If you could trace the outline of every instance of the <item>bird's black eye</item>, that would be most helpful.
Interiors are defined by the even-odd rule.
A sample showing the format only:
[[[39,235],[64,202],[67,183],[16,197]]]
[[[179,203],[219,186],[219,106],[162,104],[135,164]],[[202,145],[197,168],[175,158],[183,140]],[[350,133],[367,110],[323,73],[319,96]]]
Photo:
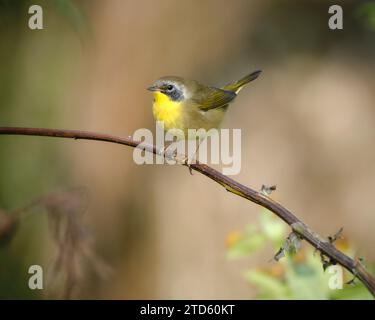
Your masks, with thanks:
[[[167,85],[167,91],[172,91],[174,89],[173,85]]]

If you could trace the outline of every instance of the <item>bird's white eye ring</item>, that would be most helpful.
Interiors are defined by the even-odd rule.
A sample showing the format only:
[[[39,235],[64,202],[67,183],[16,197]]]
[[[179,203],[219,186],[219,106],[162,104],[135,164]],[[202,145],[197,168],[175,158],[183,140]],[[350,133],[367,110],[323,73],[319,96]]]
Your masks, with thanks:
[[[168,85],[167,88],[168,91],[172,91],[174,89],[173,85]]]

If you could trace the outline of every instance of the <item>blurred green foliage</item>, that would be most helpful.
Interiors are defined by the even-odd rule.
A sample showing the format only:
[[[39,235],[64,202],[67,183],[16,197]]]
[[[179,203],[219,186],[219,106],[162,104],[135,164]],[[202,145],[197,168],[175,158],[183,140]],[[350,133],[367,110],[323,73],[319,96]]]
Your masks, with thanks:
[[[86,36],[87,23],[76,1],[64,0],[42,0],[37,2],[26,0],[0,0],[0,58],[1,64],[0,85],[0,125],[9,126],[31,126],[60,127],[64,121],[63,113],[66,107],[64,98],[70,90],[70,79],[74,78],[74,67],[72,63],[81,53],[82,36]],[[70,164],[65,161],[58,142],[42,138],[5,136],[0,139],[0,208],[8,212],[24,205],[39,195],[64,185],[70,185],[70,178],[67,174],[67,168]],[[46,261],[43,250],[48,234],[48,228],[44,215],[37,215],[24,220],[17,231],[17,236],[8,245],[0,247],[0,299],[25,299],[40,298],[40,291],[29,289],[27,285],[29,276],[28,267],[38,261]],[[33,4],[42,5],[44,16],[44,30],[37,31],[28,29],[28,7]]]
[[[365,26],[372,30],[375,30],[375,2],[370,2],[362,5],[357,9],[357,14],[358,18],[364,22]]]
[[[43,9],[48,10],[53,10],[66,21],[66,23],[72,26],[76,31],[80,32],[88,27],[86,19],[82,11],[77,5],[77,1],[67,0],[40,0],[36,3],[30,0],[0,0],[0,7],[2,10],[2,14],[15,17],[15,16],[19,15],[21,19],[25,21],[28,17],[27,13],[30,6],[35,4],[40,5]],[[14,22],[18,22],[16,19]]]
[[[322,264],[319,253],[315,252],[311,246],[305,244],[295,253],[293,249],[285,253],[287,256],[276,262],[273,258],[269,266],[262,268],[258,268],[247,270],[244,274],[245,280],[257,288],[258,292],[257,298],[262,299],[372,299],[371,295],[363,285],[358,281],[351,285],[345,283],[343,289],[339,289],[333,290],[329,288],[329,281],[333,274],[323,270]],[[252,225],[247,225],[242,232],[234,232],[228,235],[228,245],[227,258],[231,260],[238,259],[251,255],[263,248],[268,244],[272,245],[274,252],[276,252],[283,246],[288,233],[288,228],[282,221],[275,217],[267,210],[263,210],[260,217],[260,222],[258,226]],[[354,250],[346,241],[338,240],[337,243],[338,248],[350,256],[354,256]],[[352,279],[352,275],[344,271],[344,281],[347,282]]]

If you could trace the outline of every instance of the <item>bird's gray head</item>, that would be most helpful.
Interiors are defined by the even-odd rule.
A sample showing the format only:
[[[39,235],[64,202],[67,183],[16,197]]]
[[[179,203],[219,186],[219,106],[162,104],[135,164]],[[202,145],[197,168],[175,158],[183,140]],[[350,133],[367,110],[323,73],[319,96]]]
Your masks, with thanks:
[[[172,100],[175,101],[180,101],[186,98],[187,92],[186,93],[186,88],[184,84],[184,80],[182,78],[171,76],[167,76],[169,77],[164,77],[157,80],[151,87],[147,88],[150,91],[157,91],[161,92],[166,95]]]

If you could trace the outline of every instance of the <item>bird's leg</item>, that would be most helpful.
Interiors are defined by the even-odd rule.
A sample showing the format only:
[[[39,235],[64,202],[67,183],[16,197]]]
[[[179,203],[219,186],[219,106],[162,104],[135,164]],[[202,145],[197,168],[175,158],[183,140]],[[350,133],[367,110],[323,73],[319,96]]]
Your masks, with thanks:
[[[167,146],[163,147],[159,152],[159,155],[164,156],[167,158],[172,158],[179,164],[188,166],[189,172],[192,176],[192,168],[190,164],[195,163],[197,154],[200,146],[203,140],[204,139],[197,138],[198,144],[195,150],[191,157],[188,152],[188,156],[179,154],[177,152],[177,147],[174,151],[173,149],[173,154],[168,155],[169,150],[171,146],[174,142],[170,142]]]
[[[179,164],[188,166],[190,174],[192,174],[192,170],[190,165],[189,158],[184,154],[185,155],[178,154],[178,148],[176,148],[169,154],[171,147],[175,142],[176,141],[172,141],[166,146],[165,146],[159,150],[159,155],[164,157],[168,159],[172,159],[174,160]]]
[[[197,143],[198,141],[198,144],[194,153],[191,158],[194,162],[195,164],[197,160],[197,156],[198,154],[199,148],[204,139],[205,138],[198,137],[196,140]],[[189,169],[190,174],[192,175],[192,169],[190,165],[191,164],[187,164]]]
[[[188,168],[191,175],[193,174],[191,165],[192,163],[196,163],[196,157],[200,146],[203,140],[199,136],[196,140],[196,143],[198,140],[198,144],[196,148],[196,149],[192,155],[191,157],[189,153],[188,152],[188,156],[179,157],[176,155],[175,159],[180,163],[186,165]]]
[[[201,137],[197,137],[196,140],[197,143],[198,141],[198,144],[194,153],[192,157],[190,157],[196,161],[197,160],[197,156],[199,149],[200,146],[204,139],[204,138],[202,139]]]
[[[168,148],[169,150],[171,146],[174,142],[172,141],[166,142],[167,145],[163,146],[159,151],[158,154],[163,157],[171,158],[175,156],[177,154],[177,150],[174,150],[173,154],[172,155],[168,155]]]

